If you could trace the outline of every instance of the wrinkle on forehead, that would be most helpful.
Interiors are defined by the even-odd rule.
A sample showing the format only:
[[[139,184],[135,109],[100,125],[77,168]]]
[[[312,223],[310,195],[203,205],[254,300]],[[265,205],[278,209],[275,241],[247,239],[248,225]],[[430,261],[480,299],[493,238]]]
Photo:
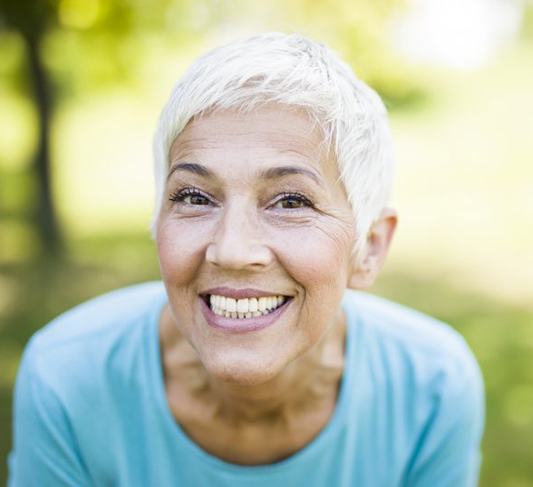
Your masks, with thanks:
[[[256,175],[266,168],[278,165],[290,165],[303,166],[316,171],[332,193],[337,195],[335,199],[340,203],[339,197],[347,202],[347,193],[341,180],[335,156],[325,142],[323,132],[317,122],[309,117],[304,110],[293,110],[281,105],[272,105],[253,112],[242,113],[236,110],[216,111],[191,120],[175,140],[171,147],[169,168],[179,161],[198,163],[209,166],[217,172],[227,173],[226,164],[238,159],[246,162],[247,172],[238,177],[240,181],[249,185]],[[218,167],[212,167],[213,155],[216,159]]]
[[[215,111],[192,120],[178,136],[171,146],[170,156],[172,161],[186,153],[193,151],[215,149],[220,147],[233,138],[239,138],[240,145],[246,149],[261,150],[273,149],[280,153],[292,154],[312,161],[318,166],[321,158],[325,155],[325,146],[322,130],[307,116],[303,110],[290,109],[277,105],[263,107],[256,113],[243,113],[236,110]],[[282,129],[276,127],[280,117],[289,118],[293,129],[287,130],[286,126]],[[254,123],[255,129],[249,131],[243,122],[249,121]],[[292,147],[287,147],[287,135],[290,135]]]

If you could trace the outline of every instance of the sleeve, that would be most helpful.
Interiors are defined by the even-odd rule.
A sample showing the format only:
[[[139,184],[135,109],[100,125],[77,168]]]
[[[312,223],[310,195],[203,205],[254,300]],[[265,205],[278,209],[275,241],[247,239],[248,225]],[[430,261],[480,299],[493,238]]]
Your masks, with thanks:
[[[9,459],[9,487],[52,486],[56,487],[71,486],[82,487],[89,484],[79,453],[66,411],[57,395],[42,379],[33,367],[31,347],[28,345],[19,370],[15,389],[14,408],[14,443]]]
[[[481,460],[480,446],[484,423],[484,395],[482,378],[478,365],[470,354],[453,375],[440,379],[438,390],[433,399],[434,405],[432,412],[421,433],[407,472],[406,487],[472,487],[477,485]]]

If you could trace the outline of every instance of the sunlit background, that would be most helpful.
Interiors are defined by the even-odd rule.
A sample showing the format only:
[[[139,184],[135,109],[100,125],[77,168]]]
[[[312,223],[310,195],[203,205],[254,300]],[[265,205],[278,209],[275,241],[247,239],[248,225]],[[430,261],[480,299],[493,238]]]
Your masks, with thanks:
[[[11,398],[15,375],[24,344],[35,330],[69,306],[116,287],[158,277],[157,259],[147,230],[152,204],[151,139],[158,114],[175,81],[198,54],[221,43],[263,31],[299,32],[325,42],[339,51],[360,76],[379,91],[390,110],[398,161],[395,203],[401,218],[392,253],[374,291],[448,321],[465,336],[481,364],[485,378],[488,407],[481,486],[522,487],[533,486],[533,4],[524,0],[266,0],[262,2],[219,0],[118,0],[2,0],[0,12],[0,484],[6,477],[5,459],[11,443]]]

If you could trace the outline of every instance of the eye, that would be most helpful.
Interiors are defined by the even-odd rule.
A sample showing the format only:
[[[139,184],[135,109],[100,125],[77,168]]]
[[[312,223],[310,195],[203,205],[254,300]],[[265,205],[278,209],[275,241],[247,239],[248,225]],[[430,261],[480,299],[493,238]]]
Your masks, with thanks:
[[[189,187],[180,190],[172,194],[169,199],[174,202],[192,206],[205,206],[211,204],[211,199],[199,190],[195,188],[189,188]]]
[[[207,205],[209,204],[209,200],[204,196],[199,194],[193,194],[191,195],[186,195],[183,199],[184,202],[188,204],[195,205]]]
[[[282,193],[278,198],[272,207],[284,209],[298,209],[306,207],[311,207],[313,206],[310,200],[303,195],[298,193]]]

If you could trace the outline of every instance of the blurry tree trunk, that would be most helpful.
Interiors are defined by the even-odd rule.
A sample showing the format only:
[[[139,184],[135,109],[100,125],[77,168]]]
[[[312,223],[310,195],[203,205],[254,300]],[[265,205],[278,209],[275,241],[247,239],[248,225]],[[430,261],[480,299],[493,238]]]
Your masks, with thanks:
[[[38,116],[38,143],[35,154],[34,167],[38,187],[37,204],[35,215],[37,227],[45,253],[56,253],[60,250],[62,241],[52,196],[51,186],[50,153],[50,132],[52,108],[52,94],[48,76],[40,55],[40,37],[24,36],[26,43],[30,78],[33,84],[34,94],[34,100]]]

